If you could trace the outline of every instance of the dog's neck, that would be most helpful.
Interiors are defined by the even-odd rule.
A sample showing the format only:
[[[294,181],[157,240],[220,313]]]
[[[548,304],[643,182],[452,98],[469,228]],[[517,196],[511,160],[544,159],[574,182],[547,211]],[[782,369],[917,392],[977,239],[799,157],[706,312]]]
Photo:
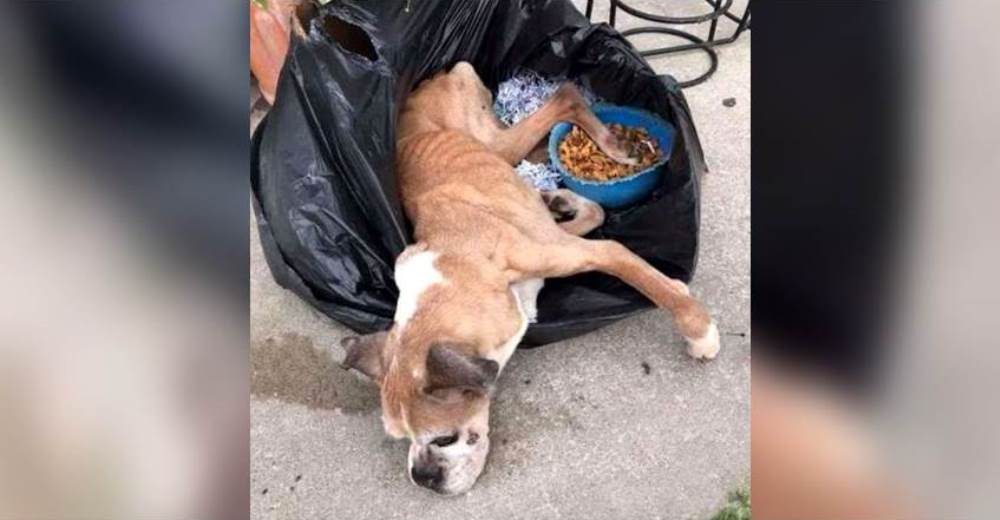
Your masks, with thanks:
[[[397,145],[404,140],[426,132],[439,131],[442,129],[441,125],[428,116],[425,111],[406,106],[400,114],[397,126]]]
[[[476,352],[484,353],[502,343],[515,334],[521,323],[517,302],[502,271],[486,258],[471,258],[467,255],[446,251],[438,251],[415,245],[397,260],[395,279],[400,291],[394,327],[398,348],[424,355],[433,342],[449,342],[471,345]]]
[[[512,290],[502,270],[487,259],[446,251],[436,251],[421,244],[408,249],[397,261],[395,277],[400,292],[393,331],[392,349],[386,353],[387,368],[408,377],[421,381],[428,349],[434,344],[448,343],[468,346],[471,354],[493,359],[503,366],[524,334],[527,324],[521,295]]]

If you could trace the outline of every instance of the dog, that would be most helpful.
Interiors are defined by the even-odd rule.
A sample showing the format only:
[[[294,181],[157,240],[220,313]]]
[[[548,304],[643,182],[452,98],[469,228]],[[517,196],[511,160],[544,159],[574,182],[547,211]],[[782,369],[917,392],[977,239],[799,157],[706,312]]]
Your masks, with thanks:
[[[363,373],[379,385],[384,429],[390,437],[410,439],[407,473],[413,483],[448,496],[469,491],[483,470],[489,449],[489,412],[491,392],[503,368],[537,313],[535,302],[545,278],[562,277],[596,270],[620,278],[672,315],[675,327],[688,342],[688,352],[693,358],[713,359],[720,349],[718,328],[684,283],[665,276],[618,242],[581,238],[604,222],[602,207],[567,190],[540,193],[519,178],[512,167],[531,152],[560,120],[579,125],[607,155],[621,162],[633,161],[612,133],[595,117],[575,85],[563,84],[538,111],[508,129],[492,112],[492,95],[469,63],[461,62],[419,84],[406,101],[398,118],[396,168],[404,210],[414,227],[415,242],[397,257],[394,276],[400,293],[391,330],[360,337],[346,337],[341,343],[347,353],[341,366]]]

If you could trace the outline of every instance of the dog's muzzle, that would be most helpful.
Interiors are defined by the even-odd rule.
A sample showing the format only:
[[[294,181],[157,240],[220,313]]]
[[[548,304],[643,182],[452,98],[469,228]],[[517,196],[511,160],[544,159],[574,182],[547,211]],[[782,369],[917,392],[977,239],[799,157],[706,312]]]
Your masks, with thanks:
[[[428,465],[426,466],[414,466],[411,471],[411,477],[414,483],[423,487],[427,488],[436,492],[443,493],[443,487],[444,478],[443,467],[436,465]]]

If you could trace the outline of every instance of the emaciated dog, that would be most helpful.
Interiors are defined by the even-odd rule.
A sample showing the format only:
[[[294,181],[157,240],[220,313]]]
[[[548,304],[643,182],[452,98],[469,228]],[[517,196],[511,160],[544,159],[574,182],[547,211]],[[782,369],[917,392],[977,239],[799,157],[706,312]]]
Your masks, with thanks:
[[[468,491],[482,472],[489,448],[488,423],[491,391],[498,375],[535,317],[535,301],[545,279],[596,270],[620,278],[672,315],[675,327],[688,342],[688,353],[695,358],[714,358],[720,349],[718,328],[684,283],[665,276],[618,242],[581,238],[604,221],[601,206],[565,190],[541,193],[523,182],[511,167],[530,153],[558,121],[569,121],[583,128],[606,154],[621,162],[631,161],[610,131],[593,114],[574,85],[564,84],[538,111],[509,129],[492,113],[492,97],[470,64],[462,62],[419,85],[407,100],[399,116],[396,166],[404,209],[413,226],[416,243],[406,248],[396,261],[395,280],[400,291],[394,322],[389,331],[343,340],[347,354],[343,364],[369,376],[380,388],[384,428],[390,436],[410,439],[407,472],[414,483],[446,495]]]

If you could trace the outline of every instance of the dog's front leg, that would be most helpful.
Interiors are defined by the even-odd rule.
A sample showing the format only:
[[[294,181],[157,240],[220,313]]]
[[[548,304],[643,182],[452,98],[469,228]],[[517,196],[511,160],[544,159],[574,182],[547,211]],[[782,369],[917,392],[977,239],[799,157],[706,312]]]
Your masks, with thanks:
[[[513,166],[525,158],[548,134],[553,125],[561,121],[568,121],[581,127],[608,156],[622,163],[635,164],[636,160],[630,156],[618,140],[602,122],[593,114],[579,90],[572,84],[564,84],[535,112],[508,129],[499,131],[490,147]]]
[[[619,278],[637,290],[661,308],[671,313],[676,328],[689,344],[688,353],[695,358],[714,358],[720,349],[718,328],[701,304],[691,296],[686,284],[668,277],[616,241],[608,240],[589,240],[566,235],[559,243],[521,249],[522,253],[511,259],[511,266],[526,278],[564,277],[587,271],[600,271]]]

